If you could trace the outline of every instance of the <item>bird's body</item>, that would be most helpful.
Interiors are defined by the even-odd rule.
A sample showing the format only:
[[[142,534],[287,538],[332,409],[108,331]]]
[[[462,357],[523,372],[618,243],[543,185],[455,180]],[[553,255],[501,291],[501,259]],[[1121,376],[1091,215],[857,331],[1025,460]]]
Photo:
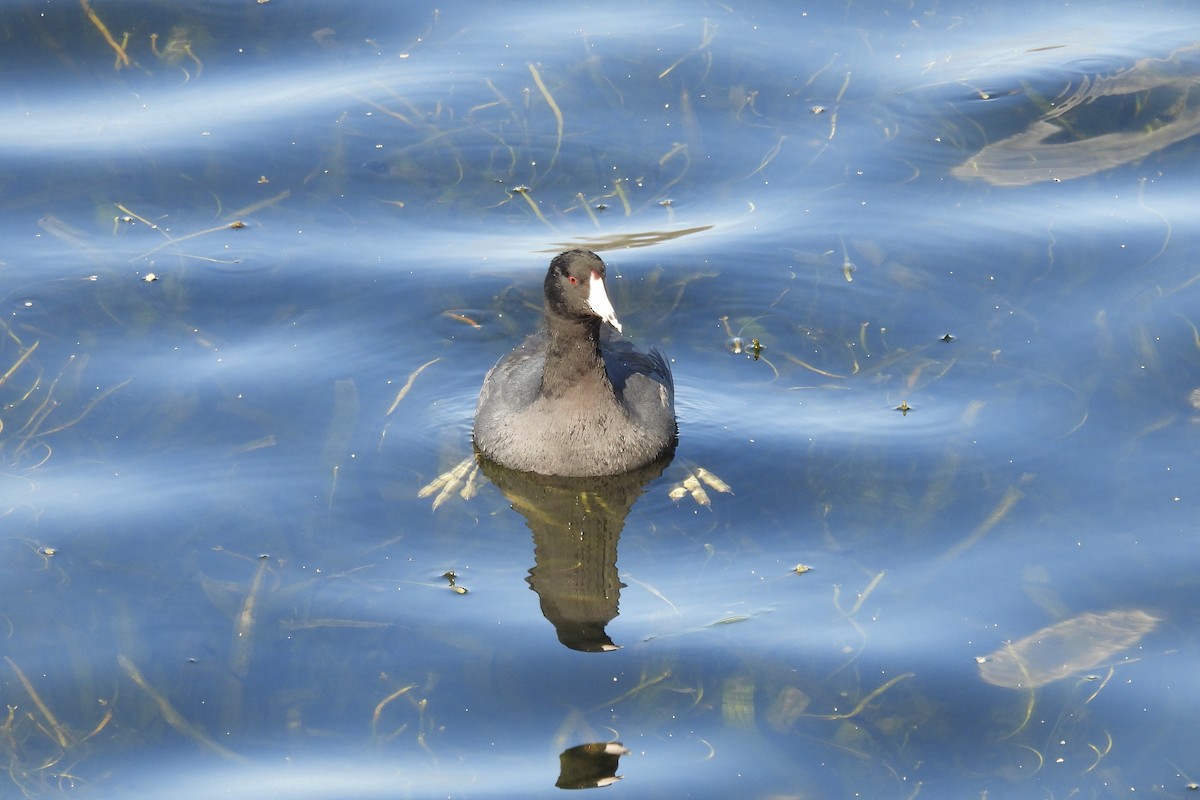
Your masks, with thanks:
[[[619,474],[646,465],[674,448],[676,437],[673,380],[668,363],[659,351],[640,352],[619,335],[619,325],[605,291],[603,262],[592,252],[577,250],[561,254],[553,260],[545,282],[546,307],[544,327],[497,363],[486,376],[476,409],[474,429],[475,446],[484,456],[513,469],[550,475],[587,476]]]

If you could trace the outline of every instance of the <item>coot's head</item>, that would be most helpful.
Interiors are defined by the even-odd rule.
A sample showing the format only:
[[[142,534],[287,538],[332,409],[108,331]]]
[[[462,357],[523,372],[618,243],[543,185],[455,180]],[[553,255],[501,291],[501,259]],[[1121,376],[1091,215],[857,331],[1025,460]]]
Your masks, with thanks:
[[[580,320],[597,317],[621,331],[621,327],[607,294],[605,286],[605,264],[595,253],[584,250],[571,250],[557,255],[551,262],[544,287],[547,314],[560,318]]]

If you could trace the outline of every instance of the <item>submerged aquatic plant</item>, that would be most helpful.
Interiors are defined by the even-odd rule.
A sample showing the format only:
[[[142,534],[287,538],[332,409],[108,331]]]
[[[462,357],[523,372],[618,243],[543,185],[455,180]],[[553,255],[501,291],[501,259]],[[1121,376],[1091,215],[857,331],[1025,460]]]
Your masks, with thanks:
[[[998,186],[1020,186],[1039,182],[1071,180],[1137,161],[1149,155],[1200,133],[1200,79],[1194,73],[1194,64],[1200,45],[1188,45],[1163,58],[1146,58],[1112,74],[1084,78],[1053,101],[1043,99],[1027,84],[1023,90],[1043,108],[1043,115],[1018,134],[988,144],[950,172],[962,179],[977,178]],[[1120,113],[1114,113],[1112,106],[1120,106]]]
[[[0,377],[0,407],[4,413],[0,420],[0,455],[9,470],[24,474],[42,465],[51,457],[53,450],[48,437],[65,431],[77,425],[108,397],[129,383],[128,379],[101,391],[80,405],[67,399],[79,382],[86,360],[71,354],[54,378],[48,377],[42,365],[32,358],[38,349],[41,339],[36,339],[27,344],[9,325],[4,325],[4,342],[0,352],[9,354],[8,368]]]
[[[1044,628],[1016,642],[1007,644],[988,655],[978,659],[981,677],[989,683],[1010,688],[1037,688],[1079,672],[1092,669],[1104,663],[1114,655],[1133,646],[1156,627],[1160,619],[1142,610],[1118,611],[1102,613],[1085,613]]]

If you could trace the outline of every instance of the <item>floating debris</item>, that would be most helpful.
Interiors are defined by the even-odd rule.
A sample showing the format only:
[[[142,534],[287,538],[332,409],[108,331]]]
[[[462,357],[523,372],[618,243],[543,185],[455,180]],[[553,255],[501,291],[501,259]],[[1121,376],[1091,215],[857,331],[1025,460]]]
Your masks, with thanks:
[[[751,338],[748,343],[744,338],[739,336],[733,336],[726,340],[725,346],[727,350],[736,355],[750,355],[754,361],[760,360],[763,350],[766,349],[758,338]]]
[[[460,595],[464,595],[468,593],[468,589],[457,584],[458,575],[452,570],[440,575],[443,579],[447,580],[449,588],[455,593]]]
[[[482,325],[471,317],[455,312],[447,310],[442,315],[454,320],[470,326],[475,329],[482,329]]]

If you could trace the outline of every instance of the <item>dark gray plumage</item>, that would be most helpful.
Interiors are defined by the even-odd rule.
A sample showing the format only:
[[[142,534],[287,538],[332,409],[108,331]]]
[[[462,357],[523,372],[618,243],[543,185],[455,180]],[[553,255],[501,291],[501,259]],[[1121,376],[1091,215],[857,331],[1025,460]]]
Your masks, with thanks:
[[[640,352],[619,336],[620,326],[605,290],[605,264],[596,254],[581,249],[561,253],[552,260],[545,281],[545,314],[543,328],[502,359],[486,375],[474,416],[475,447],[486,457],[509,468],[548,475],[569,476],[613,475],[636,469],[673,450],[676,440],[673,381],[669,366],[660,351]]]

